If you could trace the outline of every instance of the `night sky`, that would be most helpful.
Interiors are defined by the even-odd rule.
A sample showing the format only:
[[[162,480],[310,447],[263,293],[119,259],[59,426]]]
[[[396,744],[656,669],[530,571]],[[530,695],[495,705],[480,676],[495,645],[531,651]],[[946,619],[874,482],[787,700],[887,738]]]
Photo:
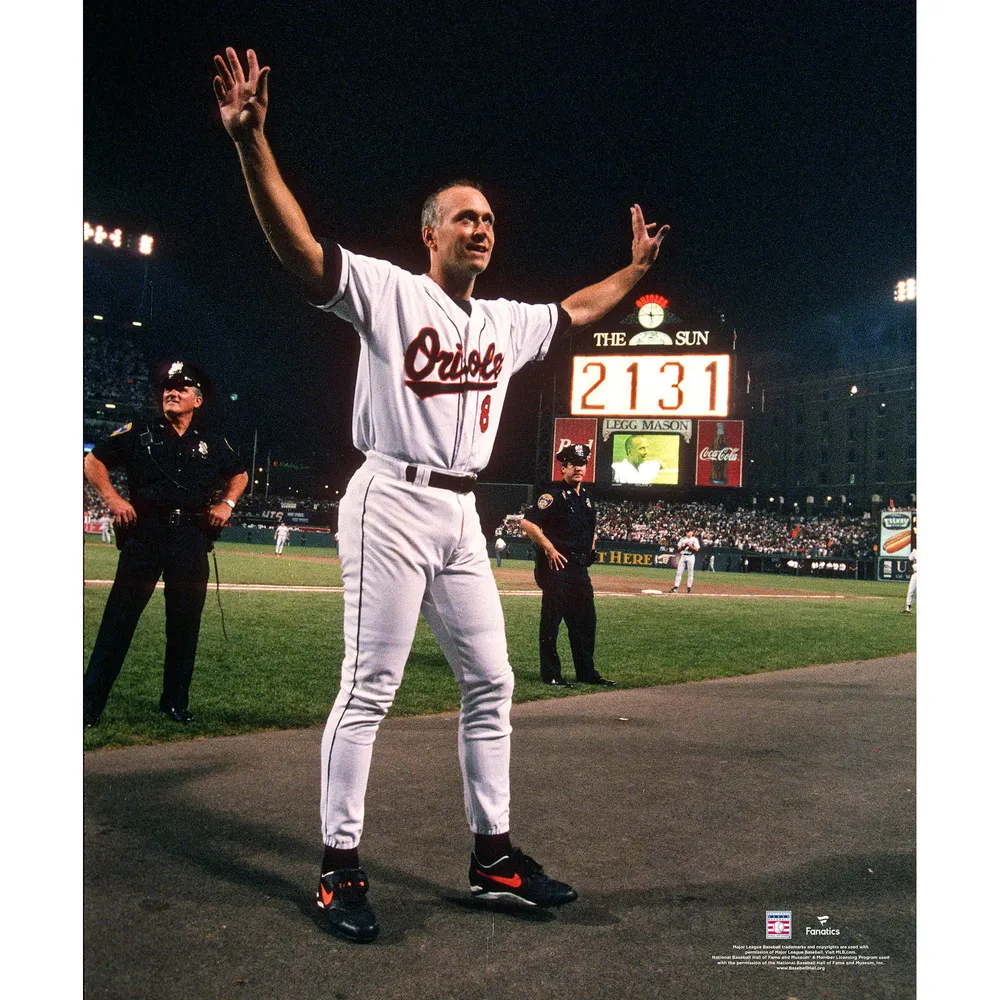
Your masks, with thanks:
[[[649,220],[672,225],[656,265],[638,288],[727,315],[747,364],[762,371],[818,370],[898,356],[914,346],[881,339],[893,284],[916,271],[916,18],[910,1],[759,4],[506,5],[503,10],[369,3],[175,3],[161,7],[108,0],[84,6],[83,207],[88,221],[154,234],[153,317],[142,342],[150,362],[178,352],[204,364],[224,391],[241,397],[223,416],[241,442],[256,429],[276,453],[331,467],[342,482],[359,462],[349,442],[356,336],[347,326],[308,307],[270,250],[254,217],[231,142],[220,125],[211,86],[214,52],[251,47],[271,70],[266,131],[283,172],[317,233],[422,272],[427,259],[419,237],[419,208],[428,190],[457,175],[480,179],[497,215],[497,250],[475,294],[549,302],[629,262],[629,204],[638,200]],[[553,372],[533,365],[515,380],[486,480],[532,479],[537,403]]]

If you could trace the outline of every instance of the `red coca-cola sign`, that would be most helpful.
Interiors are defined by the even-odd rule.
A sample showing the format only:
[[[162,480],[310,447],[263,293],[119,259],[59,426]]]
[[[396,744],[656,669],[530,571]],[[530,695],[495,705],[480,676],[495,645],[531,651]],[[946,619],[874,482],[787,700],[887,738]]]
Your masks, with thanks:
[[[699,420],[697,430],[695,486],[741,487],[742,483],[743,455],[743,420]]]

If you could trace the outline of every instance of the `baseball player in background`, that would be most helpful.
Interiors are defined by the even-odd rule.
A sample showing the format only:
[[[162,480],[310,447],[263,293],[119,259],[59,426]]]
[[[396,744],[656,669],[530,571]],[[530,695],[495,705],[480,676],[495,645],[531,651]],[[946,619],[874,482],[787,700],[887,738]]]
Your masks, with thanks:
[[[290,535],[290,529],[287,523],[283,521],[278,524],[274,533],[275,543],[275,551],[276,555],[281,555],[284,547]]]
[[[680,539],[677,544],[678,554],[677,566],[674,585],[670,593],[678,592],[685,569],[687,573],[687,592],[691,593],[694,575],[696,554],[700,549],[700,543],[693,530],[688,530],[684,538]]]
[[[502,537],[497,536],[495,540],[495,548],[496,564],[497,568],[501,568],[504,554],[507,547],[506,543]]]
[[[376,730],[393,701],[413,640],[419,614],[424,614],[461,687],[459,754],[467,819],[475,840],[469,868],[470,890],[478,898],[514,900],[529,906],[558,906],[576,899],[574,889],[545,875],[540,865],[512,845],[509,822],[510,711],[514,681],[508,658],[501,606],[473,495],[477,472],[488,463],[511,376],[528,362],[544,358],[555,336],[598,320],[629,292],[654,262],[667,228],[646,224],[639,205],[632,205],[632,261],[628,266],[558,302],[539,305],[472,298],[476,278],[488,266],[494,247],[494,214],[484,194],[472,183],[457,180],[428,196],[421,215],[421,236],[429,254],[429,271],[420,276],[314,237],[303,211],[282,178],[264,133],[269,72],[248,49],[246,72],[233,48],[216,57],[214,87],[224,127],[235,143],[253,207],[276,256],[309,290],[312,304],[352,324],[362,342],[354,396],[353,441],[366,460],[350,482],[339,509],[340,555],[343,576],[345,649],[340,688],[323,735],[321,753],[321,830],[325,847],[316,899],[331,929],[355,941],[369,941],[380,926],[368,899],[369,881],[358,860],[367,782]]]
[[[917,552],[915,547],[909,554],[909,560],[911,572],[907,593],[904,613],[908,614],[912,613],[912,605],[917,592]]]
[[[113,522],[112,518],[107,514],[105,514],[97,521],[100,528],[101,538],[102,542],[109,543],[113,542],[111,530]]]

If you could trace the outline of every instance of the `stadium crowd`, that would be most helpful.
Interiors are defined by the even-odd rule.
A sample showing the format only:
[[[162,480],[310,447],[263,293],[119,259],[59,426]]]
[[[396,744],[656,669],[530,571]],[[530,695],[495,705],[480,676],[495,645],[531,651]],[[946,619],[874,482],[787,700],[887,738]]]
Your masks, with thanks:
[[[876,544],[876,522],[862,517],[826,513],[802,514],[780,514],[752,509],[729,510],[722,505],[705,502],[682,503],[622,501],[601,501],[598,506],[597,531],[599,541],[663,545],[672,549],[687,530],[694,529],[704,548],[733,549],[761,554],[797,554],[815,557],[861,558],[872,555]],[[505,534],[523,536],[515,515],[505,521]]]
[[[140,409],[146,400],[149,382],[149,371],[138,346],[133,339],[122,336],[107,336],[103,331],[84,328],[83,379],[85,401],[113,402],[126,409]]]
[[[600,501],[598,508],[597,532],[599,541],[661,545],[671,550],[688,529],[695,529],[703,549],[712,547],[765,555],[784,554],[815,557],[860,558],[871,556],[876,546],[877,522],[862,517],[824,513],[805,514],[783,514],[747,509],[728,510],[724,505],[705,502],[682,503],[622,501]],[[242,499],[233,520],[233,526],[272,527],[282,518],[296,524],[330,528],[335,522],[336,501],[313,498],[249,495]],[[92,487],[84,485],[85,523],[94,524],[108,512]],[[525,537],[520,525],[520,514],[507,515],[501,532],[507,537]],[[128,495],[122,472],[112,469],[112,480],[119,492]]]

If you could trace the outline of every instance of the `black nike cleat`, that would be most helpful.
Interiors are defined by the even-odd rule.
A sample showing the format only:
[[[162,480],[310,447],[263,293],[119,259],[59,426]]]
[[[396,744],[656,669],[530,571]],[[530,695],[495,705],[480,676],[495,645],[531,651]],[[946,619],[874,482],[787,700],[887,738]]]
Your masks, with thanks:
[[[542,866],[516,848],[510,855],[506,855],[490,866],[482,865],[473,853],[470,858],[469,880],[471,892],[475,898],[483,900],[512,902],[531,907],[554,907],[570,903],[578,898],[577,892],[567,884],[552,879],[545,875]]]
[[[378,934],[380,929],[379,921],[367,901],[368,877],[362,869],[338,869],[322,874],[316,894],[317,908],[326,915],[330,929],[353,941],[366,942],[372,941]]]

